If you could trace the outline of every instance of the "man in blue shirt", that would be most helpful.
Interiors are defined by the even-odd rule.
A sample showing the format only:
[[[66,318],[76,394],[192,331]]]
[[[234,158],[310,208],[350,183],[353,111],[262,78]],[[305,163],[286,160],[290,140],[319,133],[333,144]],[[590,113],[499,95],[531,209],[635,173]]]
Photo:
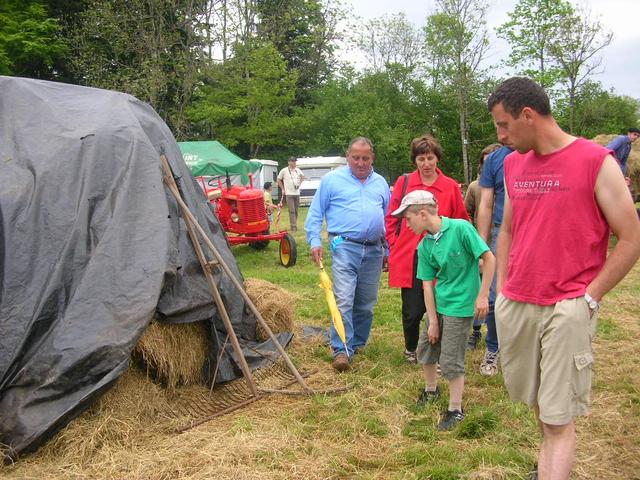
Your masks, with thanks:
[[[346,153],[347,166],[331,171],[323,177],[308,212],[305,228],[312,258],[318,264],[323,258],[321,234],[323,219],[326,219],[329,243],[332,257],[333,289],[345,328],[347,347],[347,352],[332,325],[331,332],[331,345],[333,353],[333,366],[338,372],[350,369],[349,360],[355,351],[365,346],[370,333],[373,317],[373,308],[376,303],[381,272],[389,254],[385,239],[384,217],[389,204],[390,194],[389,187],[385,179],[373,171],[372,165],[375,157],[371,141],[363,137],[357,137],[351,141]]]
[[[631,143],[635,142],[640,136],[640,129],[633,127],[628,129],[627,135],[620,135],[614,138],[606,147],[614,151],[615,156],[620,166],[625,177],[627,176],[627,162],[629,154],[631,150]]]
[[[513,150],[507,146],[503,146],[489,155],[485,161],[479,180],[481,195],[478,210],[477,228],[480,235],[490,247],[493,254],[496,255],[496,241],[502,220],[505,192],[503,166],[504,160]],[[495,277],[491,285],[489,300],[489,311],[486,318],[487,333],[486,340],[486,351],[480,367],[480,373],[485,376],[495,376],[498,372],[498,362],[499,350],[494,311],[496,295],[495,286],[496,286]]]

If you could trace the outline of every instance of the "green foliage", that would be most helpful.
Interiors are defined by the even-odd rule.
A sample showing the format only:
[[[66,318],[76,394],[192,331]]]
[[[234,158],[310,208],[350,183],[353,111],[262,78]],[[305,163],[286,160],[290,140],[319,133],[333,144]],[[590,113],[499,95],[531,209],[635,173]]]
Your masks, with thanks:
[[[513,11],[509,12],[509,21],[496,29],[497,34],[508,42],[511,48],[507,62],[509,66],[518,68],[518,73],[530,77],[547,89],[554,87],[562,76],[561,70],[549,55],[548,48],[549,44],[554,41],[554,37],[558,32],[558,27],[565,18],[574,14],[574,9],[570,3],[564,0],[519,0]]]
[[[428,17],[425,29],[427,49],[432,52],[436,60],[430,75],[437,80],[434,84],[442,83],[451,89],[458,111],[462,155],[463,177],[466,184],[473,179],[473,168],[469,159],[470,127],[477,120],[471,116],[471,107],[473,92],[482,79],[480,65],[490,45],[486,30],[486,3],[482,0],[437,0],[438,11]]]
[[[637,125],[640,118],[640,101],[628,97],[620,96],[603,89],[599,82],[587,81],[580,89],[575,98],[575,118],[574,133],[585,138],[592,138],[602,133],[623,133],[629,126]],[[563,129],[569,129],[570,104],[567,97],[556,102],[554,115]]]
[[[186,134],[188,127],[185,115],[185,108],[190,102],[203,54],[201,48],[202,40],[196,31],[197,25],[193,20],[199,12],[199,3],[188,0],[91,0],[85,10],[78,14],[71,31],[72,69],[83,84],[96,87],[124,91],[150,103],[169,125],[176,136],[180,137]]]
[[[61,36],[62,27],[57,19],[48,17],[46,9],[41,2],[35,1],[6,0],[0,3],[0,74],[24,76],[47,79],[56,78],[55,64],[67,53],[67,40]]]
[[[243,142],[250,146],[249,156],[257,157],[262,147],[276,145],[280,143],[291,125],[291,119],[287,113],[294,100],[297,75],[288,73],[286,63],[272,43],[266,43],[249,46],[236,45],[235,56],[222,65],[215,65],[209,71],[209,79],[199,90],[196,100],[189,110],[189,118],[200,124],[200,130],[229,146],[235,146]]]
[[[328,79],[335,64],[334,52],[339,34],[336,30],[336,24],[343,14],[336,3],[328,0],[263,0],[256,3],[256,12],[260,20],[257,26],[257,39],[272,43],[285,61],[289,75],[297,74],[296,105],[301,106],[308,102],[314,90]]]

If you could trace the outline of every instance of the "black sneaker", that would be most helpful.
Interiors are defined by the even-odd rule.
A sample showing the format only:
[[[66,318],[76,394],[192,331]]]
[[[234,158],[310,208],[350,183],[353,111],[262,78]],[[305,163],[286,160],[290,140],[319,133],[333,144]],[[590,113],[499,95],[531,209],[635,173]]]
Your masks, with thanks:
[[[417,360],[416,353],[415,351],[410,351],[405,349],[404,352],[405,361],[408,363],[413,364],[417,364]]]
[[[442,431],[451,430],[459,423],[464,419],[464,412],[457,410],[452,411],[447,411],[444,416],[444,417],[438,425],[438,430]]]
[[[419,397],[416,402],[416,406],[422,406],[428,403],[433,403],[437,401],[440,397],[440,391],[438,386],[435,391],[427,391],[423,389]]]
[[[472,350],[476,349],[478,344],[481,340],[482,334],[480,331],[473,331],[473,332],[469,337],[466,350]]]

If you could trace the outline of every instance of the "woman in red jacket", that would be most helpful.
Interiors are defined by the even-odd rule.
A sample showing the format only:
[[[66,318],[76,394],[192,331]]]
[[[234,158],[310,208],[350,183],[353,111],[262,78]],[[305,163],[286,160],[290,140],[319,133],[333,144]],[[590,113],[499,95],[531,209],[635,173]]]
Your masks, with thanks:
[[[417,261],[416,248],[422,237],[415,234],[407,227],[404,219],[395,217],[390,214],[399,207],[403,196],[412,191],[422,189],[430,192],[437,198],[439,215],[469,220],[459,185],[455,180],[444,175],[437,165],[442,156],[442,148],[436,139],[428,134],[413,140],[411,146],[411,158],[417,168],[413,173],[399,177],[395,183],[385,221],[386,227],[386,238],[390,247],[389,266],[389,283],[391,287],[401,288],[403,329],[405,342],[405,357],[409,363],[416,363],[416,349],[419,337],[420,323],[426,311],[424,301],[421,281],[415,277]]]

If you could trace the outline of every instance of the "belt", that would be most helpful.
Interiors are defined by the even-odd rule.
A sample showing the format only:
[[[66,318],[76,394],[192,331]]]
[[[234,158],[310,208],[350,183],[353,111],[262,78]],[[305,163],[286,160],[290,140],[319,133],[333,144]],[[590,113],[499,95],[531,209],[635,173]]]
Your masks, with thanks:
[[[382,240],[383,239],[373,240],[361,240],[352,238],[344,235],[340,235],[344,240],[350,242],[355,243],[366,246],[373,246],[381,244]],[[328,233],[333,236],[338,236],[338,234],[332,233]]]

